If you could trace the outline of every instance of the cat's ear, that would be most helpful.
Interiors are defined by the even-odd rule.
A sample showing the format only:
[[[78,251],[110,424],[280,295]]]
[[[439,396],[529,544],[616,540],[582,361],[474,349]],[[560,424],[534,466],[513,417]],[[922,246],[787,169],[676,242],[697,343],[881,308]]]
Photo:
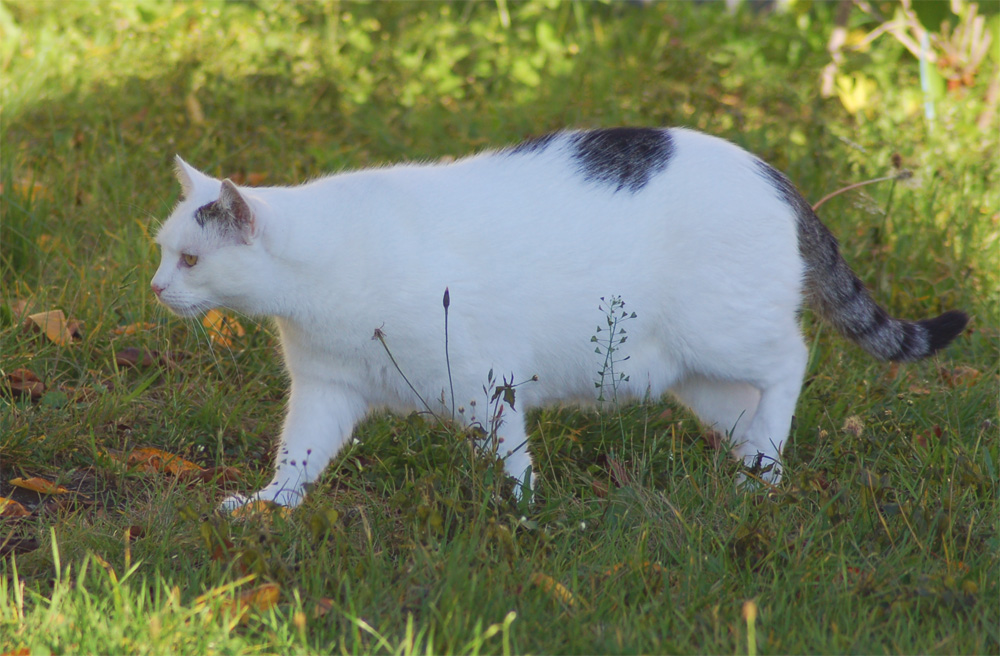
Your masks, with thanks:
[[[250,204],[231,180],[227,178],[222,181],[218,203],[226,219],[226,228],[230,230],[245,244],[251,243],[255,235],[257,225],[253,210]]]
[[[175,155],[175,170],[177,178],[182,188],[182,197],[186,198],[190,197],[197,185],[204,181],[210,181],[211,178],[202,173],[183,160],[179,155]]]

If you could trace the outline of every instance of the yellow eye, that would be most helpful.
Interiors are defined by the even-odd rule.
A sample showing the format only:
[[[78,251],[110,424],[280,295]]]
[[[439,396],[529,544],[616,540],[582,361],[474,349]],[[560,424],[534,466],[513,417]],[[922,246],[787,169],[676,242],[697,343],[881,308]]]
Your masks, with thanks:
[[[195,255],[184,253],[182,255],[182,259],[185,265],[189,267],[192,267],[196,265],[198,261],[198,257]]]

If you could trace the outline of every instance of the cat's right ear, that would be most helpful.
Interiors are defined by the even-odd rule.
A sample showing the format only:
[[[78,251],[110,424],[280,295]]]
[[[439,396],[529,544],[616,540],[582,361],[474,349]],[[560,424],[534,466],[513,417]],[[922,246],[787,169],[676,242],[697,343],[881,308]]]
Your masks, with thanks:
[[[182,188],[182,197],[187,198],[191,195],[199,182],[211,179],[184,161],[179,155],[175,155],[175,170],[177,178]]]

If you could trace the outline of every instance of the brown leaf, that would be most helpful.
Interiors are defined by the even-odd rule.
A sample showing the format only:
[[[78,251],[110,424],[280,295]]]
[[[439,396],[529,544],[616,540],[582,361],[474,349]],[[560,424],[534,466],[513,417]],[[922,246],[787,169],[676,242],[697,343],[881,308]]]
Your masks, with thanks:
[[[245,621],[249,610],[265,611],[275,606],[280,596],[280,585],[276,583],[266,583],[238,594],[231,600],[221,600],[220,609],[228,609],[232,615],[239,616],[241,622]]]
[[[27,396],[33,401],[39,400],[45,392],[45,386],[34,372],[24,368],[20,368],[8,374],[7,379],[8,386],[13,395]]]
[[[31,312],[33,308],[32,301],[24,299],[20,299],[14,301],[10,306],[15,319],[25,319]]]
[[[184,480],[201,481],[207,483],[213,483],[224,484],[240,482],[244,479],[241,471],[233,467],[223,466],[204,468],[197,471],[186,472],[183,476]]]
[[[321,617],[329,613],[334,607],[334,600],[330,598],[320,598],[313,607],[313,611],[312,615],[314,619]]]
[[[16,478],[10,480],[10,484],[42,494],[65,494],[71,492],[65,488],[40,477],[33,477],[28,479]]]
[[[116,335],[132,335],[136,333],[156,329],[157,324],[149,322],[139,322],[130,324],[113,329],[112,333]]]
[[[125,533],[125,537],[127,541],[131,542],[144,537],[145,533],[144,529],[140,526],[136,525],[131,525]]]
[[[29,516],[31,513],[20,503],[12,499],[0,497],[0,517],[22,517]]]
[[[136,347],[128,347],[118,350],[115,354],[115,361],[118,367],[123,368],[130,368],[149,367],[160,360],[159,353]]]
[[[639,569],[645,570],[649,573],[656,574],[664,574],[668,572],[668,570],[657,563],[649,561],[644,561]],[[615,575],[625,567],[626,567],[626,563],[617,563],[611,568],[602,573],[602,577],[609,577]]]
[[[292,509],[286,506],[282,506],[272,501],[260,500],[256,500],[248,503],[243,506],[233,509],[230,515],[234,518],[243,519],[254,516],[269,516],[273,514],[277,514],[286,517],[291,514]]]
[[[202,321],[203,326],[207,329],[211,341],[225,347],[231,347],[234,339],[243,337],[245,334],[245,330],[235,318],[229,317],[223,314],[217,310],[213,309],[208,311]]]
[[[132,451],[129,455],[127,461],[129,465],[140,466],[147,472],[153,471],[169,473],[176,476],[193,472],[201,471],[202,467],[173,454],[152,447],[144,447]]]
[[[24,325],[39,330],[44,333],[49,340],[59,345],[65,345],[71,343],[73,339],[73,334],[69,327],[67,320],[62,310],[53,310],[29,315]]]
[[[536,572],[531,577],[531,583],[540,588],[554,598],[562,602],[568,606],[574,606],[576,603],[576,599],[572,593],[563,585],[549,576],[540,572]]]
[[[980,371],[972,367],[963,365],[960,365],[953,368],[949,368],[943,367],[939,369],[939,374],[943,381],[952,387],[956,387],[960,385],[970,386],[974,384],[981,375]]]
[[[222,538],[222,542],[214,546],[211,555],[211,559],[216,562],[223,561],[227,561],[231,559],[235,546],[233,542],[226,538]]]

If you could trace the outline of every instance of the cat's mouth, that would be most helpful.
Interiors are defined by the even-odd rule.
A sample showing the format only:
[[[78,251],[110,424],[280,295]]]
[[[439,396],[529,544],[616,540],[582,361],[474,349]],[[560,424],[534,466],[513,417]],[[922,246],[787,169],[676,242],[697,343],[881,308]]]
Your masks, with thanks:
[[[171,299],[165,298],[161,294],[158,298],[162,305],[175,314],[182,317],[189,318],[200,316],[212,308],[211,304],[205,303],[192,303],[194,304],[171,302]]]

